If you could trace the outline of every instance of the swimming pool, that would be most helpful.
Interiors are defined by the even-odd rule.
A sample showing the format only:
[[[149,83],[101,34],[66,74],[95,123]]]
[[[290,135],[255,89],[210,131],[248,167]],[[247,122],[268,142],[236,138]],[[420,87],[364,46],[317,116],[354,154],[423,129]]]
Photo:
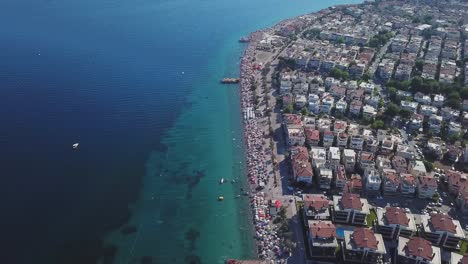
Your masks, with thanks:
[[[336,233],[338,237],[339,238],[344,239],[344,232],[345,230],[352,231],[355,229],[352,227],[337,227],[336,229]]]

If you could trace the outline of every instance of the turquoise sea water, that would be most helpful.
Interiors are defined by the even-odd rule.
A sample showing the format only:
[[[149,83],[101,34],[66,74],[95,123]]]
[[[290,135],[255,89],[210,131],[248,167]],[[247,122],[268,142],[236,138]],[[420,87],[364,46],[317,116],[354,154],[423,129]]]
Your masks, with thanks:
[[[93,263],[103,253],[115,252],[114,263],[139,263],[144,259],[152,259],[153,263],[187,263],[197,259],[204,263],[220,263],[227,257],[253,257],[247,200],[235,198],[243,184],[241,126],[238,91],[235,86],[218,85],[219,78],[238,75],[238,63],[244,46],[236,42],[238,38],[254,30],[269,26],[283,19],[317,10],[335,4],[350,3],[354,1],[264,0],[252,1],[202,0],[198,1],[176,0],[84,0],[80,1],[62,0],[5,0],[0,2],[0,95],[3,100],[0,113],[0,155],[3,167],[0,200],[4,213],[0,223],[6,230],[2,238],[4,247],[0,254],[5,263]],[[237,179],[237,183],[217,184],[222,177],[226,179]],[[72,151],[71,144],[77,141],[81,143],[80,151]],[[119,230],[126,226],[133,231],[125,234]],[[220,195],[227,197],[222,203],[215,199]]]

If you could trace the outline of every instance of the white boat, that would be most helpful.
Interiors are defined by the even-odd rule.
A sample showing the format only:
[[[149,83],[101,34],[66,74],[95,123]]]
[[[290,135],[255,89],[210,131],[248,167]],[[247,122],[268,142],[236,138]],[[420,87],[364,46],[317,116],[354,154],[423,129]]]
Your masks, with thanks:
[[[72,145],[73,149],[78,149],[79,145],[79,143],[75,143]]]
[[[220,184],[223,184],[225,182],[224,178],[221,178],[220,180]]]

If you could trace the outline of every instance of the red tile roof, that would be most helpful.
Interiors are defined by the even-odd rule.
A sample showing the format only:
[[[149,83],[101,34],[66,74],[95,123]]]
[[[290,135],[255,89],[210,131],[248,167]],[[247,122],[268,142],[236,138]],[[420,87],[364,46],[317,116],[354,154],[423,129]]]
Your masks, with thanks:
[[[404,226],[408,227],[409,222],[410,220],[407,216],[405,210],[401,208],[391,207],[387,207],[386,210],[385,217],[388,223],[388,224],[392,224]]]
[[[468,264],[468,256],[466,253],[462,258],[460,262],[458,263],[461,264]]]
[[[301,115],[291,114],[284,114],[283,117],[285,123],[289,125],[302,125],[302,119]]]
[[[324,208],[328,208],[330,203],[330,202],[326,196],[320,195],[313,195],[305,194],[303,195],[304,207],[305,209],[312,208],[313,208],[317,211],[319,211]]]
[[[409,185],[415,185],[416,183],[416,178],[411,174],[401,174],[400,176],[402,180],[403,183]]]
[[[454,233],[456,233],[456,226],[453,222],[453,218],[449,216],[444,214],[434,214],[436,215],[432,215],[430,221],[432,225],[436,231],[444,231]]]
[[[320,133],[319,130],[317,130],[309,128],[305,128],[305,134],[307,139],[309,140],[318,141],[320,137]]]
[[[430,242],[420,237],[414,237],[410,238],[407,244],[404,249],[406,255],[409,256],[413,256],[420,257],[426,260],[432,260],[433,256],[434,258],[433,253],[432,246]]]
[[[436,188],[437,187],[437,183],[435,179],[435,178],[427,176],[423,176],[418,178],[421,185],[425,187],[432,187]]]
[[[361,197],[357,194],[351,193],[344,193],[342,197],[341,202],[343,206],[344,209],[354,209],[361,210],[363,205],[362,204],[360,198]]]
[[[357,248],[368,248],[376,250],[378,247],[378,242],[375,235],[373,231],[369,229],[360,227],[355,229],[354,230],[354,231],[351,238],[354,242]]]
[[[337,237],[336,231],[336,227],[329,221],[312,221],[314,222],[309,222],[310,235],[313,237],[324,238],[328,238]]]

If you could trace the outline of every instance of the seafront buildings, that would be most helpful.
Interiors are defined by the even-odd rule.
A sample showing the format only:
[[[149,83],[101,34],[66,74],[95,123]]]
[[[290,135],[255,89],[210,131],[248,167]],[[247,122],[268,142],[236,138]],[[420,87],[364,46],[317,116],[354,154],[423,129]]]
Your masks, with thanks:
[[[358,263],[448,263],[449,258],[460,261],[467,250],[466,233],[468,221],[468,177],[463,171],[468,171],[468,148],[466,144],[468,124],[467,48],[468,22],[468,3],[461,1],[422,0],[418,1],[392,1],[382,0],[331,8],[289,20],[262,33],[252,43],[255,69],[251,74],[258,102],[254,104],[259,117],[264,117],[269,130],[263,132],[263,136],[271,140],[270,147],[274,174],[284,179],[280,197],[296,206],[295,211],[305,235],[303,240],[309,251],[302,258],[316,261]],[[266,181],[264,190],[275,191],[276,186],[269,186]]]

